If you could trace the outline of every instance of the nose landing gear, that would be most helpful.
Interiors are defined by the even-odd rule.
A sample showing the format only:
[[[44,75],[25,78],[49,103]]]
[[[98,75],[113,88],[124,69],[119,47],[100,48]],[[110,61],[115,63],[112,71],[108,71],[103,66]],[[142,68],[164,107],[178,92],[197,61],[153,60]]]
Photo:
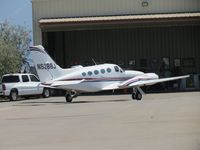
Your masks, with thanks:
[[[72,102],[73,98],[76,98],[78,95],[76,91],[67,91],[65,96],[66,102],[70,102],[68,103]]]

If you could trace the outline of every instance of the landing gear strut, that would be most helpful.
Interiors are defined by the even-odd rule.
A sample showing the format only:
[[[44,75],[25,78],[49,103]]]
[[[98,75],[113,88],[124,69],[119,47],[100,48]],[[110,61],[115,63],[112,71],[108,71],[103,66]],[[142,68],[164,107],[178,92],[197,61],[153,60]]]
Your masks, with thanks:
[[[142,95],[140,91],[138,89],[134,88],[133,87],[132,99],[135,100],[136,99],[137,100],[141,100],[142,99]]]
[[[71,94],[66,94],[65,96],[66,102],[72,102],[73,98]]]
[[[75,91],[69,91],[71,92],[67,91],[65,96],[66,102],[72,102],[73,98],[76,98],[77,96],[77,92]]]

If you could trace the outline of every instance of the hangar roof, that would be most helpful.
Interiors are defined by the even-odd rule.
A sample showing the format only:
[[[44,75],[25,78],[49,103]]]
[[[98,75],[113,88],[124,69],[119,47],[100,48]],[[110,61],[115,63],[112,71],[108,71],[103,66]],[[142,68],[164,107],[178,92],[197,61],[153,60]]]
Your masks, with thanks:
[[[176,13],[174,14],[158,14],[138,15],[131,15],[111,16],[100,16],[84,17],[80,17],[60,18],[48,18],[40,19],[39,22],[41,28],[60,26],[67,26],[94,25],[102,25],[121,24],[132,24],[149,23],[171,22],[190,21],[198,21],[199,24],[200,18],[200,13]]]
[[[178,13],[176,14],[159,14],[141,15],[135,15],[117,16],[101,16],[87,17],[83,17],[67,18],[63,18],[45,19],[40,19],[39,23],[41,24],[50,23],[59,23],[76,22],[80,22],[97,21],[104,21],[121,20],[130,20],[151,19],[155,19],[172,18],[185,18],[196,17],[200,17],[200,13]]]

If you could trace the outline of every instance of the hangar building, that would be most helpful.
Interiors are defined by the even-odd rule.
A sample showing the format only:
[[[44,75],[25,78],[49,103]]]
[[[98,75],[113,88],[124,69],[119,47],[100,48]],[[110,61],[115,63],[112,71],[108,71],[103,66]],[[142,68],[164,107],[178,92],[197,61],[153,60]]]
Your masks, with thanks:
[[[99,63],[104,63],[106,62],[119,64],[123,68],[137,69],[147,72],[155,72],[164,77],[176,75],[180,75],[190,73],[196,74],[200,73],[200,0],[32,0],[33,20],[33,30],[34,44],[42,44],[59,65],[63,67],[67,67],[78,64],[85,65],[93,65],[92,58]]]

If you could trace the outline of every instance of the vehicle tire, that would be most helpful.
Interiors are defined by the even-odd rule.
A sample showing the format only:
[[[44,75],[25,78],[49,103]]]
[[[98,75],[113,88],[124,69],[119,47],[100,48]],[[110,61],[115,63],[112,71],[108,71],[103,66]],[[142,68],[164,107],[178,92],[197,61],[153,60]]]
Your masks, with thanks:
[[[135,100],[136,98],[136,93],[132,93],[132,99]]]
[[[73,98],[70,94],[66,94],[65,96],[66,102],[72,102]]]
[[[136,93],[136,98],[137,100],[141,100],[142,98],[142,94],[139,92]]]
[[[18,97],[18,93],[17,89],[12,89],[9,96],[10,101],[16,101]]]
[[[43,98],[48,98],[50,95],[50,90],[48,88],[44,88],[43,91],[43,95],[42,93]]]

